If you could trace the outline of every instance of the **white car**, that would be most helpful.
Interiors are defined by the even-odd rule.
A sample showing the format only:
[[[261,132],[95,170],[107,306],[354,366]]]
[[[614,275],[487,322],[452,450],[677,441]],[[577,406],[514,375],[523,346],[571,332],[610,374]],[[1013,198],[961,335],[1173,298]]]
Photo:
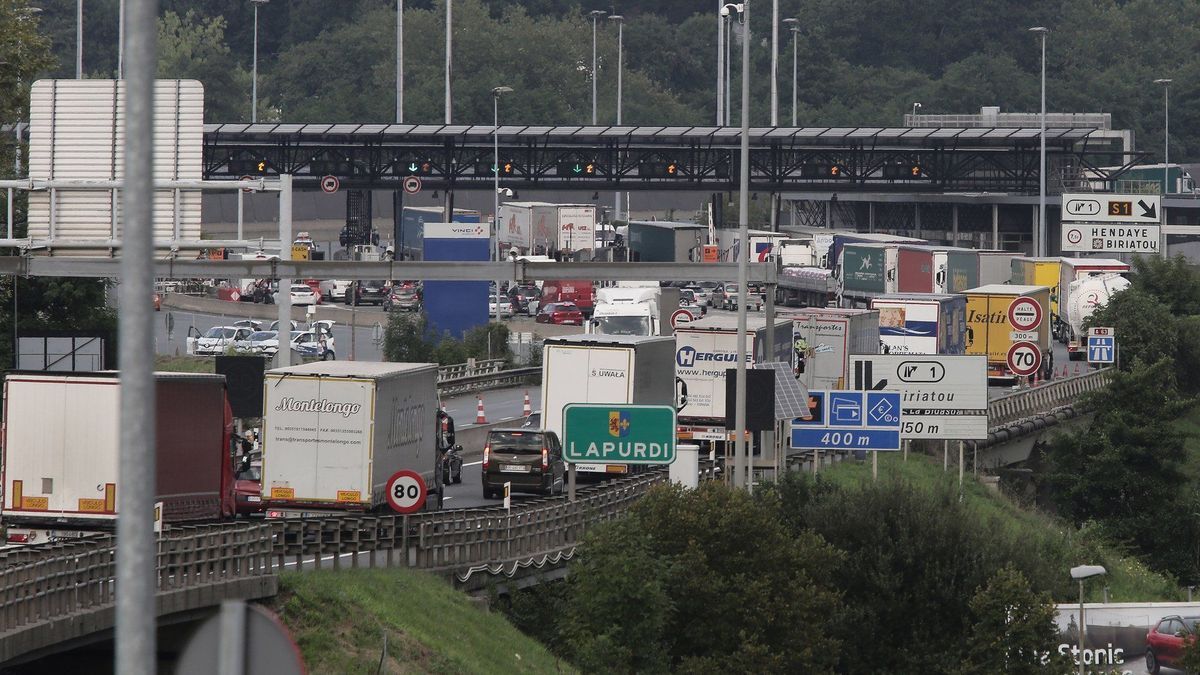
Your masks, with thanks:
[[[511,318],[514,314],[513,306],[510,300],[501,297],[500,304],[500,318]],[[489,316],[496,316],[497,312],[497,307],[495,298],[492,298],[489,302]]]
[[[259,320],[244,319],[233,322],[233,326],[249,328],[253,331],[261,331],[263,322]]]
[[[238,351],[251,354],[260,354],[273,355],[277,350],[278,346],[277,331],[271,330],[269,331],[257,331],[253,333],[238,347]]]
[[[291,304],[295,306],[311,305],[315,305],[319,303],[319,297],[315,291],[307,284],[291,284],[290,291]],[[277,291],[272,295],[277,305],[280,300],[279,292]]]
[[[278,331],[279,327],[279,321],[275,320],[270,324],[269,329],[271,331]],[[298,322],[295,320],[290,320],[290,327],[292,331],[296,331],[298,328]]]
[[[226,350],[232,348],[236,349],[243,345],[245,341],[252,333],[251,329],[247,327],[231,326],[217,326],[209,329],[197,337],[189,335],[187,341],[189,354],[204,356],[214,356],[224,354]]]
[[[327,301],[332,301],[345,298],[346,294],[350,287],[351,280],[324,280],[319,282],[319,286],[321,294]]]
[[[316,330],[308,331],[294,332],[291,343],[292,350],[302,357],[313,358],[324,360],[336,360],[336,346],[335,339],[332,334]]]

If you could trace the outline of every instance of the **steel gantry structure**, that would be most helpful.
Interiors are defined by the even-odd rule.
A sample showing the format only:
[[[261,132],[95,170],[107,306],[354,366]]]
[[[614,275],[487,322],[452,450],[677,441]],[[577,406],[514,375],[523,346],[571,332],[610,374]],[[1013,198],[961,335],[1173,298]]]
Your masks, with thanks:
[[[205,179],[293,175],[297,188],[314,190],[324,176],[336,176],[347,189],[399,189],[407,178],[416,176],[430,189],[490,189],[497,173],[509,189],[668,189],[725,191],[737,188],[739,129],[726,127],[592,126],[501,126],[498,130],[500,162],[493,161],[493,126],[481,125],[337,124],[218,124],[204,126],[204,171]],[[751,128],[750,189],[772,191],[809,188],[851,191],[1037,193],[1040,130],[1033,128],[816,128]],[[1090,139],[1092,128],[1051,128],[1046,131],[1048,152],[1056,166],[1072,166],[1101,180],[1110,180],[1136,161],[1137,156]]]

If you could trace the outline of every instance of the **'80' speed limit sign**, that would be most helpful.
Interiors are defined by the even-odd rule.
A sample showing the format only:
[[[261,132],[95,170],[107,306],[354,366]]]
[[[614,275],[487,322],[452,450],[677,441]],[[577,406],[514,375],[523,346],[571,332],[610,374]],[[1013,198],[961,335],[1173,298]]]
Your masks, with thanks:
[[[427,488],[425,482],[419,473],[411,470],[401,470],[392,475],[388,481],[386,498],[393,510],[399,513],[412,513],[420,510],[425,504],[427,493]]]

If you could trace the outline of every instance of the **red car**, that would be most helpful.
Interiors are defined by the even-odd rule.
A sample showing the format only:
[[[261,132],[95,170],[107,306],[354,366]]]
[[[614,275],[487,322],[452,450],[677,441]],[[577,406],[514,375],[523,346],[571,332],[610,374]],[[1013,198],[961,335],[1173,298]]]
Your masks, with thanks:
[[[1197,623],[1200,622],[1200,616],[1181,617],[1177,615],[1163,617],[1147,634],[1145,655],[1147,672],[1156,675],[1160,672],[1160,667],[1177,668],[1186,646],[1196,640]]]
[[[546,323],[562,325],[583,325],[583,314],[574,303],[560,302],[562,303],[551,303],[540,308],[535,320],[538,323]]]

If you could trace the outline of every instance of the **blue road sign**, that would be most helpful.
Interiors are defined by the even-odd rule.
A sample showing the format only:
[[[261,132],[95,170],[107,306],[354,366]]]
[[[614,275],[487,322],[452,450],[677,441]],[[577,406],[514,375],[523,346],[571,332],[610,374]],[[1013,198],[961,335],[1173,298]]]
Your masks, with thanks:
[[[826,426],[826,417],[825,412],[826,408],[825,401],[826,392],[822,391],[813,391],[809,393],[809,406],[812,417],[811,421],[800,418],[793,419],[792,424],[798,426],[823,427]]]
[[[882,429],[826,428],[792,428],[791,447],[796,448],[831,450],[870,450],[893,451],[900,449],[900,434],[898,429],[886,430]]]
[[[889,429],[898,430],[900,426],[900,392],[872,392],[865,392],[865,426],[870,429]]]
[[[1115,359],[1115,337],[1111,336],[1089,336],[1087,344],[1087,359],[1089,363],[1114,363]]]
[[[863,423],[863,392],[857,391],[830,391],[828,397],[828,410],[829,426],[842,426],[861,427]]]

